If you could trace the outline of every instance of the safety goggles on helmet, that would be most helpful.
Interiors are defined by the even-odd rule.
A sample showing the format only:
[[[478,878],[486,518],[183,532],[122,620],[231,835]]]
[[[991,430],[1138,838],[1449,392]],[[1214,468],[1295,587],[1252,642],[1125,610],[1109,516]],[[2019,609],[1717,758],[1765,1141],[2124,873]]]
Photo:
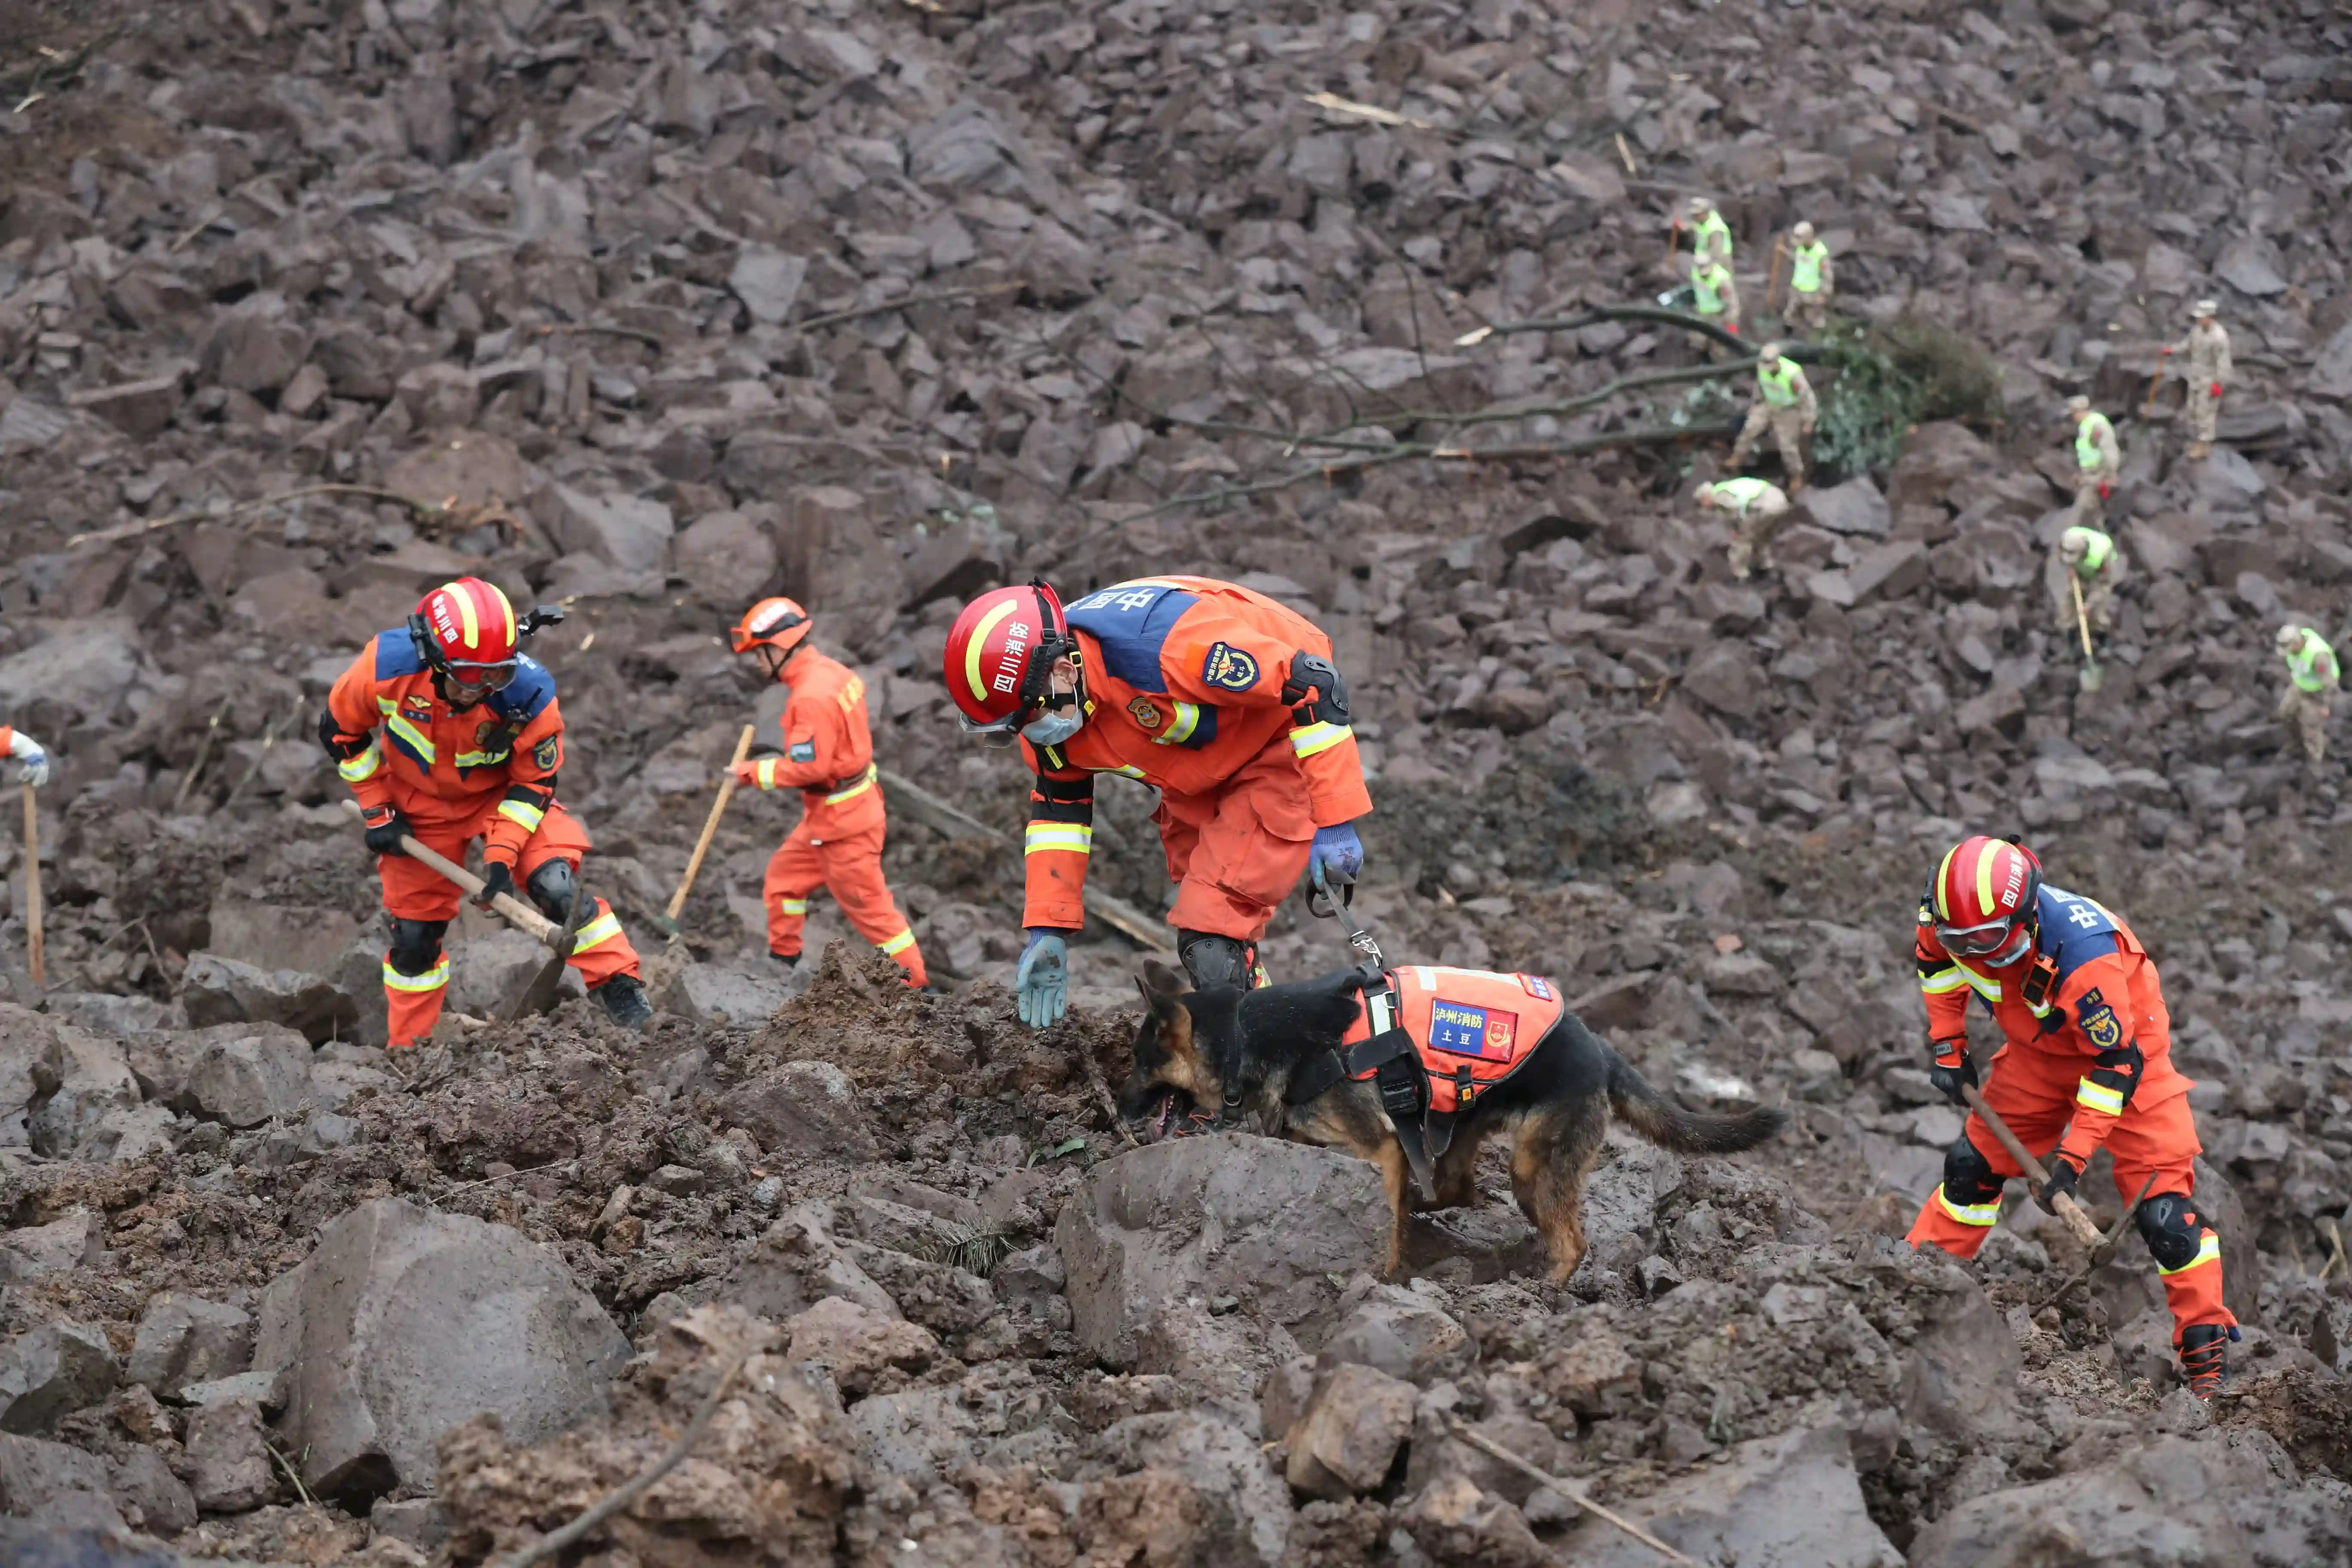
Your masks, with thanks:
[[[1934,927],[1937,939],[1948,953],[1958,958],[1989,958],[2001,953],[2021,931],[2021,921],[2011,918],[1965,927],[1938,924]]]
[[[472,691],[495,691],[502,689],[513,681],[519,671],[519,659],[486,662],[478,661],[446,660],[438,666],[450,686]]]

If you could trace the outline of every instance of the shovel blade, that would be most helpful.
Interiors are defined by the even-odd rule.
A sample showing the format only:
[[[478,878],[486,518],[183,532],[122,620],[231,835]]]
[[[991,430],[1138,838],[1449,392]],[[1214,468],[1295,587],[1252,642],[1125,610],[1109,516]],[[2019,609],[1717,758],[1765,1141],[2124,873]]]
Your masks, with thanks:
[[[2095,662],[2082,666],[2078,676],[2080,689],[2085,693],[2095,693],[2104,687],[2105,668]]]

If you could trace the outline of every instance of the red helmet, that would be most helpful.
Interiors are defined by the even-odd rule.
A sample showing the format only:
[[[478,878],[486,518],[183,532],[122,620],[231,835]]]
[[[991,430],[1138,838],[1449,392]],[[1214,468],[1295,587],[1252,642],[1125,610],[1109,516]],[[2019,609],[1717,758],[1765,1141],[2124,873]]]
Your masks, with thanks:
[[[466,577],[446,584],[425,595],[409,619],[410,629],[426,663],[461,693],[495,691],[509,684],[517,672],[521,626],[508,598],[499,588],[478,578]]]
[[[2021,844],[1981,835],[1966,838],[1946,855],[1929,884],[1925,900],[1925,913],[1932,919],[1937,939],[1955,957],[1994,959],[1997,967],[2023,955],[2020,936],[2030,937],[2042,883],[2042,867],[2037,858]]]
[[[759,647],[769,647],[783,654],[799,646],[809,635],[812,628],[809,616],[798,603],[787,597],[772,596],[756,602],[731,632],[732,648],[740,655]]]
[[[967,732],[1008,732],[1016,730],[1045,696],[1049,674],[1056,660],[1075,648],[1058,595],[1040,578],[1026,586],[995,589],[967,604],[952,626],[945,647],[944,678]]]

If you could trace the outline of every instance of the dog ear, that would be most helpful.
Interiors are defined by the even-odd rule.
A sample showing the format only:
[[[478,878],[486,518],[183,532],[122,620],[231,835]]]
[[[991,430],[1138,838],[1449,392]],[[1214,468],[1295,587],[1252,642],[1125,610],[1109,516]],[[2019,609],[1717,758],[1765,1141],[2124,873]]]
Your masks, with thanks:
[[[1143,966],[1144,973],[1139,984],[1144,990],[1147,1002],[1156,996],[1171,998],[1189,993],[1193,989],[1188,975],[1154,959],[1147,959]]]

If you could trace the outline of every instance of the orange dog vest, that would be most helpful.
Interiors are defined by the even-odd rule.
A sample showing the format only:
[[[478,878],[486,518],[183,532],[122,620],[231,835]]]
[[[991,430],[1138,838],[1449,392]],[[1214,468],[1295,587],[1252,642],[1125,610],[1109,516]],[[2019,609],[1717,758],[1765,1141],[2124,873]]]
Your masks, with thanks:
[[[1386,972],[1391,994],[1368,993],[1360,1001],[1358,1019],[1343,1039],[1343,1048],[1400,1026],[1412,1039],[1428,1078],[1428,1111],[1444,1117],[1468,1110],[1479,1098],[1507,1079],[1527,1060],[1564,1012],[1556,984],[1542,976],[1414,964]],[[1374,1077],[1378,1068],[1368,1068],[1349,1075],[1360,1080]],[[1374,1016],[1393,1008],[1393,1017]]]

